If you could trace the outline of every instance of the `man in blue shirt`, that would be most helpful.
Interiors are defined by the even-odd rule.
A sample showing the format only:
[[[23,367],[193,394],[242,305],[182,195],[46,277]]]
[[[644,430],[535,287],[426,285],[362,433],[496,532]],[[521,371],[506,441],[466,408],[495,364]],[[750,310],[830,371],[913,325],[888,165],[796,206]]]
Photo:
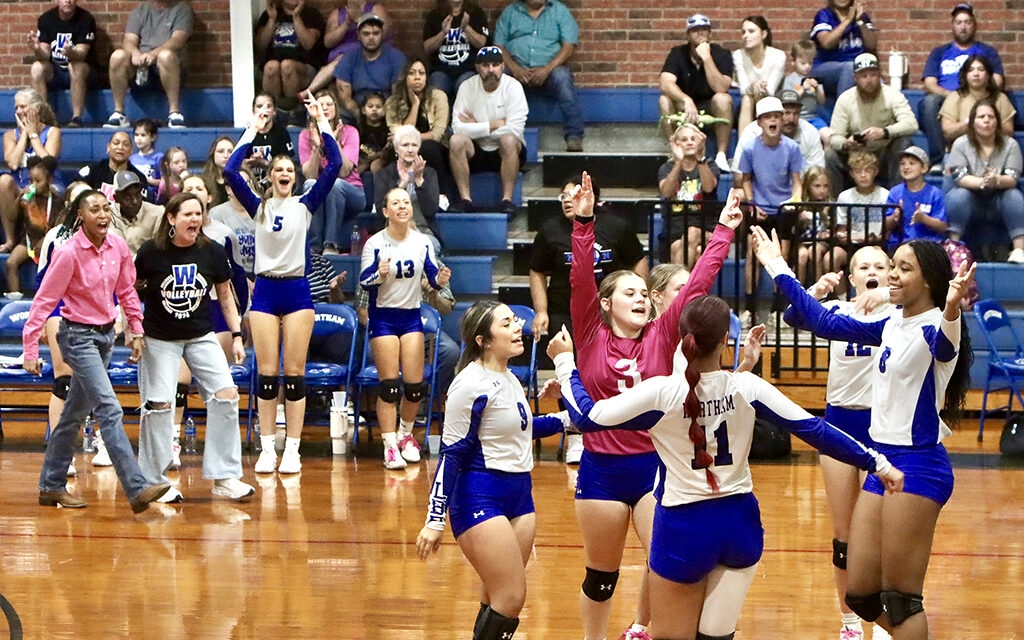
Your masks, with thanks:
[[[354,114],[359,113],[361,105],[369,93],[379,93],[386,97],[390,95],[393,84],[399,80],[406,58],[401,52],[383,41],[384,31],[384,20],[375,13],[366,13],[360,17],[357,23],[357,33],[361,48],[343,56],[334,71],[339,96],[344,107]]]
[[[922,78],[926,94],[920,105],[919,121],[928,140],[928,151],[933,174],[940,171],[945,148],[945,144],[938,115],[947,94],[959,88],[959,74],[961,67],[968,56],[978,54],[985,56],[993,70],[993,78],[997,86],[1003,87],[1003,67],[999,54],[994,47],[976,40],[976,21],[972,4],[960,3],[951,10],[953,41],[933,49],[928,58],[923,71]]]
[[[523,86],[527,92],[544,92],[557,100],[564,119],[564,135],[567,151],[581,152],[584,129],[582,110],[575,88],[572,73],[566,63],[573,53],[579,41],[577,25],[568,8],[558,0],[516,0],[502,11],[495,28],[494,43],[502,48],[506,68]]]

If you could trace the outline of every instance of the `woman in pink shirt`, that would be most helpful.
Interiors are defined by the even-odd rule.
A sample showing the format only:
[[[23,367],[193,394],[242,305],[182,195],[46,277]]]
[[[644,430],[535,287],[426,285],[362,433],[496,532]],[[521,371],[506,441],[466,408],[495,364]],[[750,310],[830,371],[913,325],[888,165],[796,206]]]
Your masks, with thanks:
[[[108,232],[111,220],[110,203],[100,191],[88,190],[78,195],[72,204],[72,210],[77,210],[82,227],[56,251],[33,301],[23,332],[24,367],[30,374],[40,375],[39,340],[46,318],[63,299],[62,320],[57,338],[63,358],[72,370],[69,392],[59,421],[51,431],[39,483],[39,503],[44,506],[85,507],[86,501],[67,492],[66,476],[79,426],[91,412],[97,421],[115,470],[135,513],[141,512],[170,489],[170,483],[147,484],[123,428],[121,406],[107,375],[115,334],[113,326],[118,316],[117,303],[124,309],[134,336],[129,362],[138,362],[143,348],[142,313],[138,295],[135,290],[136,271],[128,246],[122,238]]]
[[[594,276],[594,196],[589,175],[584,172],[583,183],[572,195],[577,214],[573,224],[570,310],[582,383],[595,400],[614,396],[647,378],[672,373],[673,355],[679,343],[678,320],[685,305],[694,298],[708,293],[727,253],[736,228],[742,220],[735,194],[730,194],[730,201],[685,287],[665,312],[651,322],[651,307],[645,280],[631,271],[617,271],[605,277],[598,289]],[[576,513],[582,536],[587,569],[580,600],[585,637],[603,639],[630,521],[641,542],[649,549],[655,502],[653,494],[659,459],[647,431],[614,430],[605,432],[584,434],[584,453],[579,466],[576,494]],[[627,639],[649,638],[644,627],[650,616],[645,574],[635,624],[624,634]]]

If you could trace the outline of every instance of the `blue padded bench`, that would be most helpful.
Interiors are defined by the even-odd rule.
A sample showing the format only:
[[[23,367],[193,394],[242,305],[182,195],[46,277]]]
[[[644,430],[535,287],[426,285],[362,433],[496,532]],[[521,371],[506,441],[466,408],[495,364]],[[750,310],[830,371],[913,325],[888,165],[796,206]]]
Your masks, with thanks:
[[[506,214],[496,213],[439,213],[435,218],[435,225],[439,233],[441,241],[446,250],[500,251],[507,248],[508,232],[508,220]]]
[[[233,123],[233,106],[232,89],[228,87],[199,89],[195,88],[183,88],[181,95],[181,109],[189,125]],[[166,97],[162,90],[144,92],[128,92],[125,105],[128,118],[132,120],[143,117],[151,117],[165,124],[168,113]],[[85,122],[100,124],[105,123],[113,109],[113,98],[110,90],[88,91],[83,118]],[[58,122],[67,122],[71,117],[70,92],[66,90],[53,93],[51,97],[56,108]],[[14,123],[13,97],[17,89],[0,90],[0,122]]]

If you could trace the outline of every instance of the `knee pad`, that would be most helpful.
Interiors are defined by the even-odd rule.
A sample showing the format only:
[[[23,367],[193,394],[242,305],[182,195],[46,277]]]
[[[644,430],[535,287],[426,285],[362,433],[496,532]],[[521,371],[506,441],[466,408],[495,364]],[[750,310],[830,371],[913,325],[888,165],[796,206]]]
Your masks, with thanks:
[[[68,395],[71,377],[72,376],[59,376],[54,379],[52,387],[52,394],[56,397],[62,400],[66,400]]]
[[[695,636],[696,640],[733,640],[735,636],[735,632],[730,633],[726,635],[716,636],[712,636],[698,632]]]
[[[884,590],[880,595],[881,602],[891,625],[895,628],[911,617],[924,612],[923,601],[923,596],[919,594],[911,594],[893,590]]]
[[[175,401],[175,406],[179,408],[187,408],[189,388],[189,384],[185,383],[178,383],[176,390]]]
[[[847,570],[848,543],[836,539],[832,539],[833,549],[833,565],[838,568],[843,570]]]
[[[519,623],[519,618],[511,618],[498,613],[488,606],[483,612],[478,629],[474,633],[474,640],[504,640],[513,638],[515,632]]]
[[[276,400],[278,396],[279,386],[279,380],[277,376],[267,376],[262,374],[258,374],[257,379],[257,398],[264,400]]]
[[[411,403],[417,403],[421,401],[424,395],[424,393],[427,387],[427,383],[421,381],[418,383],[406,383],[404,386],[404,398]]]
[[[848,592],[845,597],[845,601],[852,611],[862,619],[869,622],[874,622],[880,616],[883,611],[883,606],[880,592],[864,595],[855,595]]]
[[[305,376],[284,376],[285,388],[285,397],[286,401],[299,401],[305,399],[306,395],[306,385]]]
[[[396,378],[392,379],[380,380],[380,387],[379,396],[382,401],[392,404],[397,404],[401,398],[400,384],[399,379]]]
[[[600,571],[587,567],[585,580],[582,585],[582,590],[585,595],[592,600],[598,602],[602,602],[612,598],[619,575],[619,571],[610,572]]]

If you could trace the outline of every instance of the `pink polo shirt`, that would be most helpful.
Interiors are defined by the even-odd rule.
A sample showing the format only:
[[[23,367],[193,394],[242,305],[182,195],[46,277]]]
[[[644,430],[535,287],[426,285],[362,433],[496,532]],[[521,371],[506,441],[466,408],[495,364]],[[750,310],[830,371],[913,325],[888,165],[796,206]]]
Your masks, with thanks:
[[[73,237],[56,250],[31,306],[29,317],[23,330],[24,357],[27,361],[39,358],[39,339],[46,320],[59,301],[63,300],[62,317],[73,322],[92,325],[103,325],[116,321],[118,314],[114,298],[115,293],[125,313],[133,333],[139,336],[143,334],[141,305],[135,288],[136,268],[125,240],[109,232],[99,249],[87,238],[82,228]]]

